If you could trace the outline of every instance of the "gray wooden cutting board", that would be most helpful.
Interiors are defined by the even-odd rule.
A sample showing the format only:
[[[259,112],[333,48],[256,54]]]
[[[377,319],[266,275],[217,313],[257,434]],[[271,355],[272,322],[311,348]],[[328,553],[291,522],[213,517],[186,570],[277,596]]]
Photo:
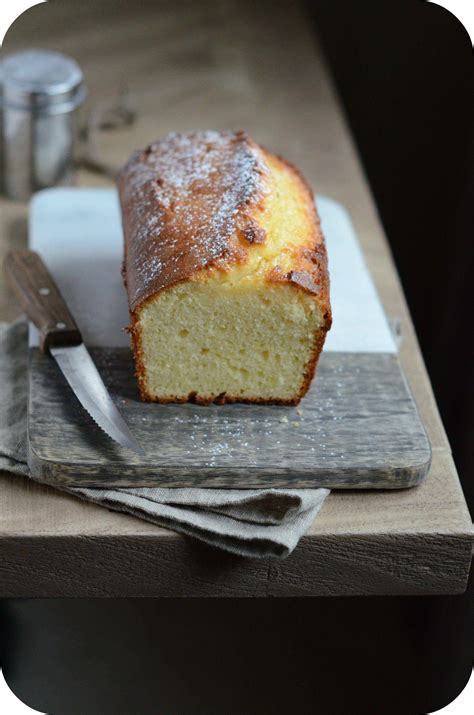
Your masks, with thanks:
[[[397,358],[396,347],[346,212],[335,201],[319,196],[317,201],[328,246],[334,322],[311,389],[299,407],[232,405],[211,406],[146,404],[140,401],[135,383],[133,362],[124,328],[128,321],[126,298],[120,276],[121,248],[120,219],[115,191],[104,189],[54,189],[38,193],[32,203],[30,223],[30,246],[41,253],[69,304],[107,386],[146,454],[141,458],[120,447],[106,437],[74,398],[54,360],[38,352],[36,330],[30,329],[30,391],[28,415],[29,466],[35,476],[50,483],[82,486],[265,487],[399,488],[417,485],[428,472],[431,456],[430,445]]]

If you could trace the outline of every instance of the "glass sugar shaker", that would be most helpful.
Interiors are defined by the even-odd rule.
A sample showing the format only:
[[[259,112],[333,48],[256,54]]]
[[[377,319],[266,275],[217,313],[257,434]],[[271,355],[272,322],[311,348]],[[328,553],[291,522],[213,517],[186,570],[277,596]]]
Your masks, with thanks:
[[[75,60],[58,52],[36,49],[30,49],[6,56],[0,63],[0,186],[3,193],[10,198],[17,200],[27,200],[36,190],[61,185],[70,185],[73,181],[74,170],[75,118],[76,110],[85,98],[86,92],[82,71]]]

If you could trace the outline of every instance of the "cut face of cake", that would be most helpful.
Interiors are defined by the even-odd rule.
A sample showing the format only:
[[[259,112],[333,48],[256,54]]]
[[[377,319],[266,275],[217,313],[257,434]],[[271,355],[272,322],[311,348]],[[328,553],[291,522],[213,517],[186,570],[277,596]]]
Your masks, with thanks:
[[[172,134],[133,156],[121,173],[119,184],[125,242],[124,271],[131,317],[130,329],[141,396],[146,400],[210,403],[230,401],[297,404],[310,385],[331,319],[326,251],[311,192],[299,172],[287,162],[267,152],[241,132],[206,132]]]

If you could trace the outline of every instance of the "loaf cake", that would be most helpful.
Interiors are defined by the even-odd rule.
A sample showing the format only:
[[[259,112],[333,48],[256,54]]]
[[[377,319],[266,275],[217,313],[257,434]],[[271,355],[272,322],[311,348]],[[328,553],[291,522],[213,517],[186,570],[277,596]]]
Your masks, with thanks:
[[[256,144],[245,132],[200,131],[186,134],[174,133],[134,154],[118,176],[124,236],[123,274],[128,296],[131,321],[130,330],[140,392],[144,400],[164,402],[195,402],[203,404],[231,402],[297,404],[309,388],[331,319],[326,249],[310,188],[295,167]]]

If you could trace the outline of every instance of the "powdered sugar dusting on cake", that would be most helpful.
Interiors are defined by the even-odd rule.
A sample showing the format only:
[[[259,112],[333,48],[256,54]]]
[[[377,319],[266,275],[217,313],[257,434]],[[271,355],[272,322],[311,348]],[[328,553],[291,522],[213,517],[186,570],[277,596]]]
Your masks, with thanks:
[[[202,131],[188,134],[171,133],[162,140],[133,156],[121,175],[120,188],[127,248],[126,255],[127,279],[130,305],[132,309],[154,292],[188,276],[197,269],[224,257],[229,260],[238,249],[237,232],[248,220],[248,211],[265,193],[265,175],[268,170],[261,156],[243,132]]]

